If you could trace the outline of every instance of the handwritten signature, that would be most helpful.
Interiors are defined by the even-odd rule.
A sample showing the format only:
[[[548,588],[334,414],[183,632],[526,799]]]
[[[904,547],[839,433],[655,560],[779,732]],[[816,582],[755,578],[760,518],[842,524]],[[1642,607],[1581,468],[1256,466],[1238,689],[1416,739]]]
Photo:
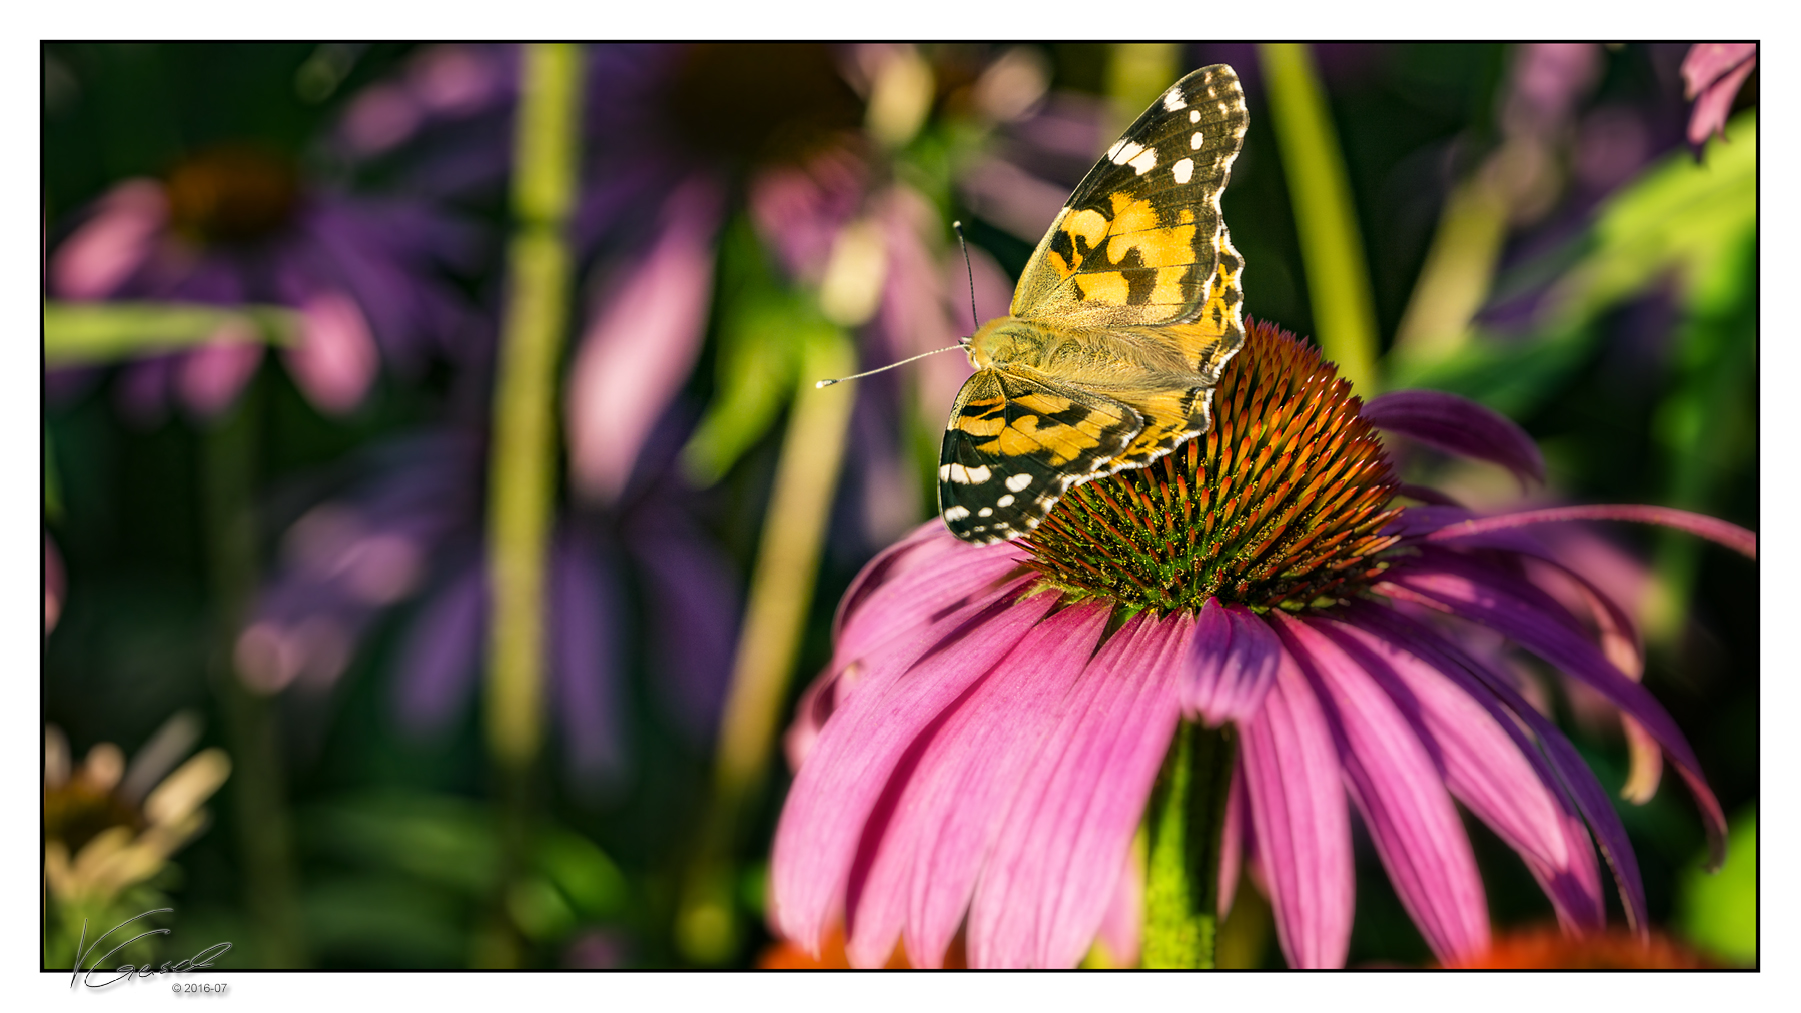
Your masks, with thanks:
[[[87,924],[85,918],[70,984],[72,989],[78,979],[89,988],[102,988],[126,978],[192,971],[212,967],[214,962],[232,948],[231,942],[220,942],[206,948],[193,956],[177,962],[165,961],[160,968],[147,964],[140,967],[125,964],[111,970],[117,972],[115,977],[96,983],[91,980],[94,973],[101,969],[98,965],[132,943],[154,934],[169,935],[172,929],[166,928],[149,929],[119,943],[93,962],[84,974],[81,969],[82,965],[92,953],[96,951],[105,939],[127,926],[153,915],[173,912],[174,908],[161,908],[148,911],[122,922],[95,939],[91,946],[86,942]]]

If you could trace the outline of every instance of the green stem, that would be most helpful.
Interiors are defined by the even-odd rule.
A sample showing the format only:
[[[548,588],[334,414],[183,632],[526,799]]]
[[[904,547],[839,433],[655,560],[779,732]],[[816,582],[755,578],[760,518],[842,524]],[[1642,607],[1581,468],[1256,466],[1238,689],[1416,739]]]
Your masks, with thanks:
[[[763,528],[722,721],[709,810],[685,882],[676,925],[677,942],[685,956],[698,963],[715,964],[728,958],[737,946],[730,862],[740,816],[759,790],[768,767],[813,594],[819,562],[841,466],[854,398],[847,389],[817,390],[816,378],[842,376],[856,368],[850,336],[833,327],[814,336],[806,348]]]
[[[1146,968],[1206,969],[1214,967],[1218,922],[1218,885],[1222,830],[1237,748],[1230,728],[1211,729],[1184,721],[1178,727],[1149,807],[1150,846],[1148,859],[1143,964]]]
[[[1325,355],[1337,363],[1341,374],[1366,396],[1376,392],[1377,329],[1368,272],[1343,155],[1311,54],[1304,44],[1264,44],[1260,50],[1272,120],[1293,207],[1309,293],[1313,306],[1316,338]]]
[[[508,294],[501,336],[488,477],[488,559],[491,603],[487,677],[486,739],[497,769],[502,848],[501,889],[494,920],[477,947],[476,962],[494,967],[518,964],[521,946],[504,913],[506,891],[527,866],[531,817],[529,790],[543,738],[546,555],[553,520],[556,465],[556,375],[570,316],[572,258],[565,232],[575,200],[580,154],[582,51],[578,46],[543,44],[524,48],[511,206],[517,223],[508,248]]]
[[[267,696],[252,691],[237,675],[233,661],[234,648],[256,580],[256,540],[252,498],[257,462],[256,445],[260,385],[254,377],[236,404],[203,434],[203,495],[211,580],[216,610],[217,637],[210,669],[233,762],[232,799],[243,869],[246,906],[258,937],[261,967],[272,969],[304,968],[306,957],[296,895],[294,863],[279,734],[273,703]]]

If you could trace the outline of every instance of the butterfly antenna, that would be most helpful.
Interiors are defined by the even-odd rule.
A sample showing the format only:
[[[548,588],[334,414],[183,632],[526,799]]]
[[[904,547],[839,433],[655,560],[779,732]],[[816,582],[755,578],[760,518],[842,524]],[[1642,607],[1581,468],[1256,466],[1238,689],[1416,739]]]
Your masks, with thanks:
[[[976,308],[973,281],[973,275],[962,226],[960,221],[953,221],[952,226],[958,238],[966,268],[966,274],[968,278],[972,316],[972,323],[976,329],[980,330],[980,321]]]
[[[816,389],[825,387],[849,380],[857,379],[894,368],[940,352],[965,348],[964,339],[960,339],[958,343],[929,351],[871,370],[840,378],[820,380],[816,384]]]

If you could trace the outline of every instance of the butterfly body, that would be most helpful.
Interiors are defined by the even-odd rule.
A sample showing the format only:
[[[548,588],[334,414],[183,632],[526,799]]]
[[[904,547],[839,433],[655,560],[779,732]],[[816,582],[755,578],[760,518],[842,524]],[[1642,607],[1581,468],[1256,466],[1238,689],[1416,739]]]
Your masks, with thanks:
[[[1007,316],[988,322],[968,340],[968,354],[975,373],[960,392],[946,429],[938,474],[940,511],[950,531],[968,542],[989,543],[1029,534],[1072,484],[1150,462],[1210,428],[1211,392],[1227,359],[1242,345],[1240,258],[1232,246],[1217,205],[1247,125],[1242,92],[1231,68],[1218,65],[1196,71],[1175,84],[1114,144],[1078,186],[1027,263]]]

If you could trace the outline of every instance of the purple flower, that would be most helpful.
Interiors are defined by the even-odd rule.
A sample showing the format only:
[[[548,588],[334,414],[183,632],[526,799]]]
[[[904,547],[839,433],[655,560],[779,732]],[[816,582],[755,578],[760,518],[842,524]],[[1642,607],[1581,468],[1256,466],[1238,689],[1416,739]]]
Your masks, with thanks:
[[[259,148],[228,146],[204,151],[175,166],[164,180],[126,179],[100,198],[50,257],[50,294],[64,299],[189,301],[227,305],[262,302],[295,307],[303,319],[298,345],[282,353],[294,380],[317,408],[332,415],[346,413],[362,402],[382,360],[405,373],[416,370],[433,354],[453,353],[463,321],[459,302],[437,276],[439,267],[464,262],[472,251],[473,234],[435,210],[402,199],[356,197],[304,184],[287,162]],[[127,408],[140,416],[158,416],[172,396],[203,418],[228,408],[261,361],[262,345],[228,326],[196,351],[138,361],[129,367],[119,390]]]
[[[1734,100],[1756,65],[1757,47],[1756,43],[1699,43],[1692,47],[1682,63],[1681,72],[1685,85],[1685,97],[1695,102],[1688,126],[1688,141],[1698,148],[1712,135],[1724,136],[1724,126]]]
[[[1652,735],[1694,794],[1718,850],[1721,813],[1682,734],[1658,702],[1616,666],[1582,619],[1520,574],[1526,563],[1560,566],[1519,528],[1542,521],[1604,518],[1655,521],[1702,534],[1754,555],[1754,536],[1728,524],[1660,508],[1580,507],[1479,518],[1454,508],[1394,504],[1399,487],[1377,434],[1344,380],[1308,346],[1258,323],[1216,390],[1216,427],[1154,465],[1076,486],[1028,539],[970,547],[932,521],[872,560],[842,599],[832,662],[806,694],[786,745],[798,771],[777,830],[772,861],[771,918],[777,933],[816,953],[821,940],[842,926],[853,965],[878,967],[901,942],[914,966],[937,966],[961,927],[971,966],[1072,966],[1099,934],[1177,722],[1230,725],[1239,747],[1220,875],[1224,906],[1245,863],[1261,872],[1283,950],[1293,967],[1341,966],[1348,950],[1354,903],[1352,811],[1361,819],[1405,907],[1442,961],[1478,954],[1489,946],[1487,902],[1458,809],[1459,803],[1522,856],[1569,933],[1600,930],[1606,919],[1598,846],[1634,928],[1645,927],[1645,898],[1630,845],[1605,793],[1566,739],[1482,653],[1463,646],[1471,631],[1502,636],[1599,692]],[[1388,413],[1443,446],[1532,469],[1528,440],[1490,414],[1415,395]]]
[[[262,589],[235,647],[235,665],[245,683],[262,692],[326,690],[342,678],[374,624],[391,609],[416,598],[420,604],[402,635],[391,692],[395,711],[406,730],[426,737],[452,727],[475,696],[485,656],[488,616],[480,523],[482,443],[469,435],[442,432],[395,440],[366,454],[359,468],[369,473],[345,492],[309,510],[285,532],[276,576]],[[613,515],[560,517],[548,553],[547,703],[558,720],[567,768],[579,781],[602,786],[626,773],[625,661],[637,640],[645,643],[656,694],[683,732],[702,742],[715,726],[738,610],[737,576],[719,549],[696,528],[681,489],[654,482]],[[621,583],[642,582],[651,635],[639,639]]]

